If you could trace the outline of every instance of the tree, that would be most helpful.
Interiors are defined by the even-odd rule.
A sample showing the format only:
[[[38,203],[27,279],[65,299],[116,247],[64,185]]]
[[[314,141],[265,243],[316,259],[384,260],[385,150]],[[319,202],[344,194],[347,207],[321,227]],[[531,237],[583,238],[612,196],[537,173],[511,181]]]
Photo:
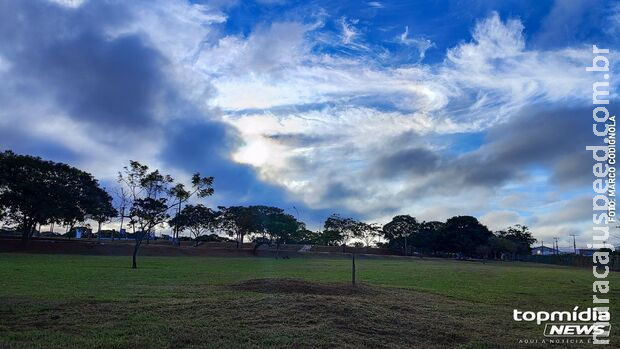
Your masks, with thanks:
[[[88,215],[96,215],[101,207],[111,205],[109,195],[100,187],[96,179],[90,174],[65,164],[44,160],[38,157],[26,155],[18,155],[10,151],[0,152],[0,212],[4,212],[7,222],[17,224],[22,233],[22,241],[24,246],[28,245],[37,224],[41,225],[57,222],[62,222],[69,225],[69,230],[78,222],[83,222]]]
[[[504,255],[508,254],[512,256],[517,250],[517,244],[509,239],[502,237],[496,236],[492,235],[494,236],[489,237],[487,244],[490,253],[494,259],[504,259]]]
[[[357,222],[355,228],[356,230],[355,235],[361,239],[366,247],[370,247],[370,244],[374,241],[376,237],[380,236],[380,232],[381,230],[377,224],[373,223]]]
[[[305,223],[299,222],[300,226],[299,229],[294,232],[290,237],[290,243],[301,244],[318,244],[318,240],[321,233],[307,229]]]
[[[337,238],[336,242],[342,243],[343,251],[344,253],[347,243],[353,238],[359,236],[360,231],[358,227],[359,222],[358,222],[351,218],[343,218],[337,214],[333,214],[327,218],[324,224],[324,234],[332,237],[333,240]]]
[[[122,233],[124,224],[124,219],[129,217],[127,215],[128,208],[131,202],[131,198],[130,193],[126,190],[125,186],[120,186],[115,192],[118,201],[118,214],[120,218],[120,222],[119,233]],[[112,240],[114,240],[114,231],[112,234]]]
[[[519,255],[527,255],[531,254],[531,245],[538,241],[533,236],[528,227],[523,225],[518,224],[508,228],[506,231],[501,231],[496,234],[500,237],[507,239],[513,242],[516,246],[515,253]]]
[[[441,248],[441,234],[444,224],[443,222],[434,221],[426,222],[426,221],[419,224],[417,233],[412,235],[411,241],[411,245],[417,248],[421,251],[434,254],[435,255]]]
[[[276,209],[281,212],[274,211],[267,214],[264,225],[265,230],[276,244],[277,253],[279,253],[280,246],[281,244],[290,242],[295,236],[295,234],[305,229],[305,225],[297,220],[294,216],[285,213],[280,209]]]
[[[382,230],[385,239],[389,241],[392,244],[402,248],[403,254],[408,255],[408,250],[407,246],[411,236],[419,230],[419,225],[416,219],[408,215],[397,215],[389,223],[385,224]]]
[[[179,183],[171,189],[171,195],[176,199],[178,203],[176,215],[179,216],[181,212],[182,208],[182,204],[187,200],[188,200],[191,195],[185,188],[183,184]],[[179,234],[179,230],[183,230],[177,223],[181,223],[176,220],[173,224],[174,229],[173,234],[173,240],[174,244],[180,245]]]
[[[180,231],[188,229],[195,239],[195,245],[198,245],[198,238],[209,231],[213,231],[216,227],[216,223],[217,213],[204,205],[199,204],[197,205],[186,205],[174,218],[169,221],[169,225],[176,227]]]
[[[268,234],[267,225],[271,216],[285,214],[282,209],[275,207],[259,205],[253,206],[245,206],[217,207],[220,211],[218,219],[218,228],[223,231],[229,236],[235,238],[237,242],[237,248],[242,248],[245,236],[252,234],[261,234],[265,239]]]
[[[139,229],[134,235],[135,239],[134,249],[132,257],[132,268],[137,268],[136,260],[138,251],[145,236],[150,236],[156,226],[166,222],[169,218],[168,212],[179,206],[182,201],[174,199],[176,193],[172,188],[178,187],[170,175],[163,175],[157,170],[150,171],[148,167],[136,161],[130,161],[129,167],[124,167],[118,178],[119,183],[127,188],[131,198],[129,214],[130,221],[134,229],[137,225]],[[188,199],[192,196],[205,197],[213,194],[213,177],[201,177],[198,172],[192,176],[192,187]]]
[[[99,240],[101,237],[101,228],[102,224],[108,221],[112,218],[118,216],[118,212],[112,204],[112,198],[106,191],[99,188],[92,188],[96,190],[91,194],[93,199],[92,204],[90,217],[98,223],[97,236]]]
[[[341,244],[343,238],[339,231],[332,230],[328,230],[324,229],[323,231],[317,233],[314,242],[319,245],[332,246],[336,246]]]
[[[475,217],[469,216],[456,216],[447,220],[441,232],[441,238],[442,246],[449,252],[455,252],[467,256],[471,256],[476,254],[476,248],[481,245],[484,245],[492,234],[487,227],[481,224]]]
[[[235,239],[237,243],[237,248],[242,248],[243,246],[244,237],[253,231],[261,230],[259,226],[260,222],[253,214],[252,210],[248,207],[240,206],[234,206],[228,207],[220,206],[218,208],[220,212],[217,223],[218,228],[223,231],[229,236]]]

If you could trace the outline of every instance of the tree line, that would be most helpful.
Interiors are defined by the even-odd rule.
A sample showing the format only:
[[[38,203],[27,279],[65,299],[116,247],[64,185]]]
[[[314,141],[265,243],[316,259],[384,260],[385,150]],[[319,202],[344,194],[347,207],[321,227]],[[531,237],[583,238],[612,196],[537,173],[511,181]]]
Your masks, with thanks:
[[[114,218],[119,218],[121,229],[129,227],[135,240],[131,266],[137,268],[136,256],[143,241],[147,241],[158,226],[167,225],[172,228],[172,241],[180,245],[180,232],[190,233],[196,242],[207,233],[224,234],[237,241],[237,247],[241,248],[246,238],[251,237],[256,246],[263,244],[275,245],[278,250],[282,244],[308,244],[334,246],[342,246],[343,250],[353,241],[356,246],[369,246],[374,243],[381,247],[397,250],[404,254],[455,254],[462,256],[496,258],[505,254],[514,255],[529,253],[530,246],[535,240],[527,227],[518,225],[499,232],[492,233],[474,217],[466,216],[453,217],[444,222],[419,222],[410,215],[399,215],[383,226],[333,214],[325,220],[322,231],[307,230],[306,224],[280,208],[262,205],[219,207],[212,209],[198,201],[214,194],[214,178],[195,173],[187,184],[175,181],[172,177],[137,161],[132,161],[118,173],[115,205],[111,196],[91,174],[65,164],[53,162],[29,155],[19,155],[10,151],[0,152],[0,219],[17,227],[21,233],[23,245],[29,244],[37,225],[60,224],[73,228],[77,223],[92,220],[98,223],[98,235],[102,225]]]
[[[415,218],[408,215],[397,215],[391,221],[383,226],[382,233],[386,242],[380,245],[400,250],[407,256],[415,251],[422,254],[438,255],[443,254],[455,254],[462,257],[499,258],[514,258],[519,255],[527,255],[531,253],[531,246],[536,240],[527,226],[518,224],[496,232],[492,232],[474,217],[470,216],[457,216],[450,218],[445,222],[433,221],[418,222]]]

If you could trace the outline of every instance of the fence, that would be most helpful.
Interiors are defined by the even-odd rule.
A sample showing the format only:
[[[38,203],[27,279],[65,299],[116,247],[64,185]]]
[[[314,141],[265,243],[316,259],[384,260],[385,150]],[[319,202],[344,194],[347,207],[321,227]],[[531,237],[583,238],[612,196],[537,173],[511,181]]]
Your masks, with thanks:
[[[536,255],[524,256],[521,260],[528,262],[562,265],[568,266],[585,267],[590,268],[594,265],[592,256],[585,256],[570,254],[560,254],[558,255],[544,255],[546,256]],[[620,271],[620,255],[610,255],[610,260],[608,264],[611,271]]]

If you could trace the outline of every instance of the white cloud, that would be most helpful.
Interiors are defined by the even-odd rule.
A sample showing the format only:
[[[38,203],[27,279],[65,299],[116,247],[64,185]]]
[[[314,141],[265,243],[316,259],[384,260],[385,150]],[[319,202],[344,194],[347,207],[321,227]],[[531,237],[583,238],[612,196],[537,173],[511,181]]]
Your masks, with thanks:
[[[222,109],[226,120],[239,130],[246,144],[233,156],[237,161],[255,166],[264,180],[278,184],[313,207],[333,207],[338,205],[379,217],[379,211],[389,201],[415,188],[424,188],[425,178],[419,178],[413,182],[375,180],[363,176],[382,143],[408,131],[420,136],[484,130],[511,117],[515,113],[533,102],[557,103],[568,99],[587,100],[590,96],[583,91],[590,81],[583,68],[589,57],[588,49],[570,48],[540,52],[526,49],[522,23],[514,18],[503,22],[496,13],[479,22],[474,29],[471,42],[462,43],[448,51],[446,61],[435,66],[417,65],[387,67],[375,64],[363,55],[359,58],[313,53],[312,25],[288,22],[259,27],[247,37],[229,36],[220,39],[216,45],[204,47],[194,68],[211,80],[217,94],[209,100],[209,105]],[[360,194],[350,197],[332,198],[330,202],[324,202],[324,184],[329,182],[345,183]],[[443,197],[438,202],[433,199],[407,198],[400,202],[404,211],[438,213],[427,206],[419,206],[420,201],[442,208]],[[273,141],[269,135],[301,135],[335,139],[308,145]],[[344,16],[340,19],[343,43],[353,44],[359,39],[358,32]],[[497,206],[480,202],[480,211],[454,208],[451,213],[473,213],[497,211]],[[394,109],[384,110],[363,104],[367,100],[391,104]],[[500,224],[501,214],[506,222],[515,217],[497,213],[485,217],[493,224]],[[407,28],[400,39],[415,45]],[[271,41],[276,33],[281,36],[265,51],[261,44]],[[301,161],[308,163],[302,170],[295,168],[291,163]],[[463,202],[472,201],[463,196]]]
[[[359,33],[356,29],[353,24],[357,21],[354,20],[348,21],[346,17],[341,17],[339,22],[341,26],[342,34],[342,43],[346,45],[348,45],[354,42],[355,38],[359,35]]]
[[[426,51],[435,45],[433,42],[427,39],[409,37],[409,28],[407,25],[404,32],[399,36],[399,40],[402,44],[415,47],[419,53],[419,60],[424,60]]]
[[[487,226],[490,230],[495,231],[506,229],[508,227],[517,224],[523,224],[525,220],[520,216],[518,212],[507,210],[501,211],[491,211],[487,213],[480,217],[480,221]]]
[[[49,0],[49,1],[58,5],[70,8],[77,8],[81,6],[85,1],[86,0]]]

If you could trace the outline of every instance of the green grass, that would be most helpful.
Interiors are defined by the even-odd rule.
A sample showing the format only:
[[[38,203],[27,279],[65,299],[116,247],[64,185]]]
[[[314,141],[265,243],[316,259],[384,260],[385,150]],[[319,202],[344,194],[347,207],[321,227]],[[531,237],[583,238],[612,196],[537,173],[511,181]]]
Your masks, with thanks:
[[[486,348],[502,346],[517,346],[518,338],[543,339],[541,326],[512,322],[512,309],[533,310],[568,310],[577,305],[584,307],[590,306],[593,277],[588,269],[513,263],[480,263],[436,260],[398,259],[357,259],[357,280],[363,284],[351,293],[339,293],[350,279],[350,261],[345,259],[297,258],[282,260],[263,258],[139,257],[139,269],[131,270],[129,257],[62,255],[0,254],[0,347],[48,347],[71,348],[98,347],[104,348],[233,347],[442,347]],[[244,288],[234,286],[253,279],[305,280],[313,284],[279,284],[273,281]],[[613,299],[620,299],[620,276],[615,273],[610,276],[611,283],[612,317],[620,312]],[[612,327],[612,338],[619,332]]]

